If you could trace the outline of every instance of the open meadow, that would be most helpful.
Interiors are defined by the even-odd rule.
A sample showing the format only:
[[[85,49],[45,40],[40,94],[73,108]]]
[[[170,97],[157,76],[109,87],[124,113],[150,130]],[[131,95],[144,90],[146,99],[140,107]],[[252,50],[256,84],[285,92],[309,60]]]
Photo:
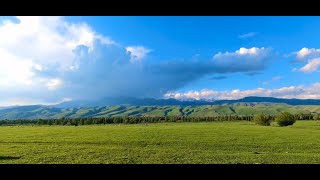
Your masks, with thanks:
[[[168,123],[135,124],[131,125],[122,124],[100,125],[70,126],[40,126],[36,125],[10,126],[0,126],[0,163],[4,164],[19,163],[49,164],[53,163],[98,164],[122,163],[129,164],[152,164],[156,163],[175,164],[221,163],[226,164],[242,164],[305,163],[309,164],[320,163],[320,121],[313,121],[297,121],[294,125],[286,127],[279,127],[275,124],[268,126],[259,126],[247,121],[228,122]]]

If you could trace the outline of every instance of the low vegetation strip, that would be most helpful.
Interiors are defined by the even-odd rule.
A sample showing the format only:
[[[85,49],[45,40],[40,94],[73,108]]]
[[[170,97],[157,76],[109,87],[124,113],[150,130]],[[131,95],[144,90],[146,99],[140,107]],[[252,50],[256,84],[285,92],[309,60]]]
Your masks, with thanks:
[[[189,117],[191,116],[128,116],[106,117],[97,117],[75,118],[65,118],[65,117],[57,119],[36,119],[30,120],[26,119],[10,120],[0,120],[0,126],[3,125],[71,125],[76,126],[81,125],[104,124],[129,124],[150,123],[154,123],[177,122],[202,122],[225,121],[255,121],[255,117],[263,114],[259,114],[257,115],[244,116],[234,115],[207,116]],[[301,114],[290,114],[294,121],[299,120],[320,120],[320,114],[305,114],[299,113]],[[276,119],[277,115],[263,115],[270,122]],[[283,113],[279,113],[280,116]],[[267,123],[268,126],[271,123]]]

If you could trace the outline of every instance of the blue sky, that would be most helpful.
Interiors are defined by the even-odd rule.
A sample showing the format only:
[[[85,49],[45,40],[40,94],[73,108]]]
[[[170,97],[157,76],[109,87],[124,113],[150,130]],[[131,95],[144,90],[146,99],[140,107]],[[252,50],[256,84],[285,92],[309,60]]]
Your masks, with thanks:
[[[162,17],[136,16],[107,17],[80,16],[76,17],[0,17],[0,23],[0,100],[0,106],[20,104],[53,104],[65,101],[80,99],[97,99],[110,96],[124,96],[187,99],[236,99],[248,96],[268,96],[284,98],[320,99],[320,93],[316,91],[320,86],[319,79],[320,53],[320,17],[279,17],[275,16],[245,17],[223,17],[219,16],[209,17],[166,16]]]

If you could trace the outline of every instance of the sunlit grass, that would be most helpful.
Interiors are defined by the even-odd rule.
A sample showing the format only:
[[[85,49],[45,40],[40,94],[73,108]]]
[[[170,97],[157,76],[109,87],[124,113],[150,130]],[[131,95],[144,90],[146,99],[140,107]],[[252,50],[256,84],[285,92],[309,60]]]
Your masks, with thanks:
[[[258,163],[320,163],[320,121],[297,121],[293,126],[283,127],[277,127],[274,123],[269,127],[255,125],[250,122],[222,122],[200,123],[162,123],[143,125],[145,124],[126,125],[120,124],[106,125],[76,126],[0,126],[0,163],[234,163],[247,163],[251,164]]]

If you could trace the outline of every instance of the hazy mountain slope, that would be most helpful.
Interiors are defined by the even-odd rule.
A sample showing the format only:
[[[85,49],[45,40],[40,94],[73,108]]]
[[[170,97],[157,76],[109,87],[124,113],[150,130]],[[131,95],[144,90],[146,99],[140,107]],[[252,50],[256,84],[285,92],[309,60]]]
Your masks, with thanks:
[[[197,100],[181,101],[174,99],[157,99],[147,98],[143,99],[128,97],[120,97],[104,98],[99,100],[91,101],[74,101],[64,102],[55,106],[55,107],[60,108],[76,108],[85,107],[104,106],[121,105],[144,106],[185,106],[208,105],[226,105],[238,103],[246,104],[247,103],[259,102],[280,103],[284,103],[290,105],[320,105],[320,100],[310,99],[285,99],[269,97],[255,97],[246,97],[241,99],[235,100],[223,100],[211,101]]]

